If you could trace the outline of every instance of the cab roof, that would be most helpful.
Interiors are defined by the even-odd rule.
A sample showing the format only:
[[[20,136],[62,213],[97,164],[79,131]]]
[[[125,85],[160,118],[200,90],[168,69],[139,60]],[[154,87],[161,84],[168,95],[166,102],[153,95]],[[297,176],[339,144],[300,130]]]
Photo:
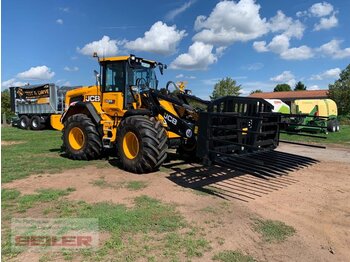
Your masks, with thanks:
[[[123,61],[127,60],[130,56],[117,56],[115,57],[109,57],[99,58],[100,63],[101,62],[110,61]]]
[[[125,61],[129,59],[131,57],[129,56],[117,56],[115,57],[109,57],[99,58],[99,62],[118,61]],[[138,58],[136,59],[141,59],[143,61],[147,63],[147,62],[149,63],[153,63],[153,64],[157,62],[150,60],[136,57]]]

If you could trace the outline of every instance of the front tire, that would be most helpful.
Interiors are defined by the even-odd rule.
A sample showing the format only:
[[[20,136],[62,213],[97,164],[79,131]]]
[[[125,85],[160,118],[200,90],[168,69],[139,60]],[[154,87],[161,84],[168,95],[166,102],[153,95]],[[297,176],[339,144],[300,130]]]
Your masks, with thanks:
[[[123,120],[118,127],[117,138],[118,154],[123,167],[127,171],[135,173],[146,173],[154,171],[158,169],[160,165],[164,162],[167,156],[167,137],[164,129],[160,122],[147,116],[130,116]]]
[[[91,160],[100,158],[102,151],[102,142],[96,126],[93,122],[87,115],[83,114],[77,114],[69,117],[64,124],[63,135],[62,137],[63,141],[63,150],[66,152],[68,157],[75,160]]]

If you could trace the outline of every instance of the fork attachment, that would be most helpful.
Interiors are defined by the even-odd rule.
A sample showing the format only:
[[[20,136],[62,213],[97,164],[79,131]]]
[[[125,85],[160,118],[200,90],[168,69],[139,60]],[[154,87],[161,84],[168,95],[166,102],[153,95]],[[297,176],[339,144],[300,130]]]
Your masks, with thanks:
[[[273,106],[263,99],[231,96],[226,96],[213,101],[208,106],[208,112],[201,112],[199,117],[197,147],[197,157],[201,158],[204,164],[219,163],[221,158],[234,155],[254,153],[258,151],[269,151],[275,149],[279,143],[279,124],[281,121],[281,114],[272,112]]]

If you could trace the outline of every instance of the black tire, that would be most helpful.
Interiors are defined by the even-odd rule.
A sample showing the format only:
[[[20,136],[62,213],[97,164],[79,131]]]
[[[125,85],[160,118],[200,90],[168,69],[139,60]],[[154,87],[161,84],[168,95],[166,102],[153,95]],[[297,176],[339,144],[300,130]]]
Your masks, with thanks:
[[[336,132],[339,132],[340,130],[340,124],[338,120],[335,120],[336,128]]]
[[[177,148],[177,153],[180,157],[189,162],[197,162],[198,160],[197,156],[196,155],[197,146],[196,145],[196,141],[185,143],[185,141],[181,141],[181,143],[178,149]]]
[[[30,120],[29,119],[26,115],[22,115],[19,120],[18,124],[19,128],[26,130],[29,129],[30,124]]]
[[[96,126],[93,122],[87,115],[83,114],[76,114],[71,116],[65,121],[64,126],[62,138],[63,142],[62,150],[66,153],[69,158],[76,160],[91,160],[100,158],[102,153],[102,149],[103,149],[101,136],[99,134]],[[81,148],[75,148],[70,144],[69,135],[73,128],[82,132],[83,136],[82,144]]]
[[[329,120],[327,126],[327,130],[330,132],[336,132],[336,121],[334,120]]]
[[[33,116],[30,121],[30,128],[33,130],[40,130],[44,128],[44,126],[41,122],[41,120],[39,116]]]
[[[166,133],[161,123],[153,118],[149,118],[148,116],[131,116],[124,119],[119,125],[117,133],[117,140],[118,154],[122,165],[125,170],[135,173],[148,173],[157,170],[167,158],[167,149],[168,149]],[[129,133],[130,134],[134,135],[137,140],[137,152],[133,158],[128,157],[123,147],[123,143]]]

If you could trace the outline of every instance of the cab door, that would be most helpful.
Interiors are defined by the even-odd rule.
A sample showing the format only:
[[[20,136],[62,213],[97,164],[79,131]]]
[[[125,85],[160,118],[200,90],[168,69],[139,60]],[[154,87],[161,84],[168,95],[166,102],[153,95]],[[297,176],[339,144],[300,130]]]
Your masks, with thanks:
[[[102,107],[103,111],[112,116],[116,115],[120,116],[124,114],[124,96],[126,84],[125,61],[114,61],[112,62],[108,62],[103,65],[102,92],[103,90],[102,99]]]

